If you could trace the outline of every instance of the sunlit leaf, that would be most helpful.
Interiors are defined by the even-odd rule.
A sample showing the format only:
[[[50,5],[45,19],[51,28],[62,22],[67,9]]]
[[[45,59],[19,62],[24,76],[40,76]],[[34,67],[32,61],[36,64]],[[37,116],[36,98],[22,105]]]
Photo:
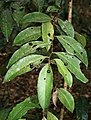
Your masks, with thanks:
[[[76,104],[76,116],[77,120],[88,120],[88,113],[89,105],[88,101],[86,97],[79,97]]]
[[[37,40],[41,35],[41,27],[31,27],[27,28],[19,33],[15,38],[14,41],[14,45],[20,45],[28,42],[33,40]]]
[[[50,112],[48,112],[47,115],[47,120],[58,120],[58,118]]]
[[[75,38],[78,42],[82,44],[83,47],[87,46],[86,45],[86,38],[82,35],[77,32],[75,32]]]
[[[20,75],[22,70],[24,71],[22,72],[26,71],[22,69],[25,69],[29,70],[29,67],[28,65],[31,65],[30,67],[31,69],[30,70],[34,67],[42,62],[46,57],[45,56],[33,54],[34,55],[29,55],[21,59],[10,67],[6,74],[3,82],[7,82],[11,80],[15,77],[16,77],[19,72],[20,72]],[[28,66],[28,68],[26,68],[27,66]]]
[[[47,15],[43,13],[39,12],[31,12],[33,13],[29,13],[24,16],[22,21],[23,23],[24,24],[34,22],[46,22],[51,21],[51,18]]]
[[[16,105],[12,110],[9,115],[7,120],[17,120],[21,118],[23,116],[28,112],[28,110],[36,108],[37,108],[40,106],[36,103],[32,103],[31,98],[29,97],[27,98],[22,102]]]
[[[62,52],[55,52],[56,55],[63,61],[65,65],[75,76],[75,77],[84,83],[88,82],[88,80],[81,71],[80,68],[80,66],[79,66],[81,62],[81,61],[74,56],[72,56],[66,53]]]
[[[59,73],[63,75],[61,76],[63,76],[65,81],[66,81],[70,88],[72,85],[73,81],[71,73],[70,73],[64,64],[60,59],[53,59],[56,61]]]
[[[58,90],[58,97],[59,99],[66,108],[71,112],[73,112],[74,108],[74,103],[75,105],[74,100],[73,96],[66,90],[67,89],[61,88],[59,89]]]
[[[50,6],[47,8],[47,12],[58,12],[60,10],[55,6]]]
[[[8,43],[8,38],[9,38],[12,32],[13,28],[13,19],[11,13],[8,9],[4,10],[3,10],[0,17],[1,21],[0,19],[1,25],[1,30],[6,38],[6,39]]]
[[[85,50],[82,45],[73,38],[68,36],[57,36],[57,38],[59,41],[63,46],[66,50],[67,52],[78,57],[87,67],[88,65],[88,63],[87,54]]]
[[[50,43],[54,38],[53,34],[54,36],[54,29],[52,24],[50,23],[52,22],[44,22],[46,23],[42,23],[42,38],[45,44],[46,43]],[[51,46],[49,45],[46,47],[47,51],[49,50]]]
[[[70,22],[66,20],[67,21],[64,21],[60,19],[58,19],[58,23],[61,28],[68,36],[73,37],[74,37],[74,29],[71,23]]]
[[[45,110],[48,106],[50,101],[51,94],[53,83],[53,75],[52,71],[51,66],[48,65],[50,64],[46,64],[41,70],[39,74],[38,81],[38,96],[39,102],[44,112]]]

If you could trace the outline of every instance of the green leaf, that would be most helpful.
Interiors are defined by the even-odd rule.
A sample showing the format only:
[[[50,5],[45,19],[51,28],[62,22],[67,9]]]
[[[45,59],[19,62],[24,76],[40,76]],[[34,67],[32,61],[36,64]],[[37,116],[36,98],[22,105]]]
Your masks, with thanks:
[[[29,13],[24,16],[22,22],[24,24],[34,22],[41,22],[39,23],[43,22],[46,22],[51,21],[51,18],[47,15],[43,13],[39,12],[31,12],[33,13]]]
[[[78,42],[82,44],[83,47],[87,46],[86,45],[86,38],[82,35],[77,32],[75,32],[75,38]]]
[[[31,66],[32,69],[29,70],[32,70],[33,68],[33,66],[34,67],[41,63],[46,57],[45,56],[33,54],[34,55],[29,55],[21,59],[10,67],[6,74],[3,82],[7,82],[11,80],[15,77],[16,77],[19,72],[20,75],[22,70],[24,71],[22,72],[26,71],[22,69],[28,69],[27,70],[28,72],[29,68],[29,63],[31,65],[32,63],[32,67]]]
[[[76,116],[77,120],[88,120],[88,113],[89,105],[88,101],[86,97],[79,97],[76,104]]]
[[[67,52],[78,57],[86,66],[87,68],[88,64],[87,54],[85,50],[80,43],[75,40],[74,38],[67,36],[57,36],[57,38],[59,41],[63,46],[66,50]]]
[[[58,120],[58,118],[50,112],[48,112],[47,115],[47,120]]]
[[[42,23],[42,38],[45,44],[46,43],[50,43],[52,39],[53,41],[54,37],[54,35],[53,37],[54,33],[54,29],[52,24],[50,23],[52,22],[44,22],[46,23]],[[46,47],[47,51],[49,50],[51,46],[49,45]]]
[[[80,68],[79,64],[82,62],[74,56],[72,56],[66,53],[62,52],[55,52],[56,55],[61,59],[62,59],[66,66],[75,76],[75,77],[84,83],[88,82],[88,80],[81,71]]]
[[[55,6],[50,6],[47,8],[47,12],[58,12],[60,10]]]
[[[1,110],[0,111],[0,120],[7,120],[8,115],[11,109],[9,107],[8,109],[6,108]]]
[[[10,12],[7,8],[6,10],[3,10],[0,17],[1,21],[0,19],[1,25],[1,30],[6,38],[6,39],[8,43],[8,38],[9,38],[12,32],[13,28],[13,20]]]
[[[60,19],[58,19],[58,23],[61,28],[68,36],[73,37],[74,37],[74,29],[71,23],[70,22],[66,20],[67,21],[64,21]]]
[[[33,40],[37,40],[41,35],[41,27],[30,27],[28,28],[27,28],[19,33],[16,37],[15,36],[14,43],[15,45],[19,45],[29,42]]]
[[[43,12],[42,11],[44,4],[44,0],[34,0],[32,1],[33,3],[37,8],[39,12]]]
[[[53,75],[52,71],[51,66],[48,65],[50,64],[46,64],[41,70],[39,74],[38,81],[38,96],[39,102],[44,112],[45,110],[48,106],[50,102],[51,93],[53,84]]]
[[[59,99],[62,103],[69,111],[73,113],[74,107],[75,102],[74,104],[74,100],[73,96],[65,89],[61,88],[59,89],[58,90],[58,97]]]
[[[38,108],[39,105],[35,103],[32,103],[31,98],[29,97],[27,98],[22,102],[16,105],[10,113],[7,120],[18,120],[19,119],[26,114],[28,110],[36,108]]]
[[[56,61],[59,73],[63,75],[61,76],[63,76],[65,81],[66,81],[70,88],[72,85],[73,81],[71,73],[70,73],[64,64],[60,59],[53,59]]]

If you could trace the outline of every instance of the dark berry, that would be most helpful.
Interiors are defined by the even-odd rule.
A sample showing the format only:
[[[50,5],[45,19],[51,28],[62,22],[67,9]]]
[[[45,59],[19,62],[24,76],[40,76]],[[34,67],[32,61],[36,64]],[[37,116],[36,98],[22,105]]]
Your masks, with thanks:
[[[31,62],[30,67],[31,68],[33,68],[33,64]]]
[[[47,73],[50,73],[50,70],[47,70]]]

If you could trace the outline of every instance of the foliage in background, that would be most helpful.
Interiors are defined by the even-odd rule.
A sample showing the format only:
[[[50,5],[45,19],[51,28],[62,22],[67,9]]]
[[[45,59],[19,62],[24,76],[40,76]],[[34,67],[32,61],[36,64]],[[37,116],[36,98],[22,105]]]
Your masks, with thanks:
[[[88,82],[88,80],[81,71],[80,67],[80,63],[82,63],[87,67],[88,67],[88,63],[87,54],[84,48],[86,45],[86,41],[84,37],[78,33],[74,31],[74,29],[71,23],[66,20],[65,21],[61,20],[65,19],[64,12],[67,12],[67,4],[68,3],[63,0],[48,0],[50,1],[44,0],[36,0],[38,1],[32,0],[33,1],[27,0],[14,1],[10,0],[6,0],[4,1],[0,1],[0,18],[1,16],[0,23],[0,27],[1,31],[6,38],[7,43],[9,40],[10,36],[15,28],[16,26],[19,30],[19,32],[15,38],[12,45],[20,47],[19,48],[19,49],[15,51],[11,58],[10,58],[9,62],[7,66],[8,70],[5,76],[3,83],[8,82],[12,80],[17,76],[25,73],[31,71],[36,68],[41,68],[40,72],[39,73],[37,89],[38,87],[38,100],[40,105],[44,112],[46,111],[50,103],[50,100],[53,87],[53,65],[57,66],[58,70],[59,73],[63,76],[64,80],[70,88],[71,86],[72,88],[73,80],[73,75],[72,77],[73,73],[77,79],[84,83]],[[21,119],[27,112],[29,110],[33,108],[39,108],[38,102],[36,103],[32,103],[31,101],[31,97],[29,97],[22,102],[16,105],[9,114],[7,118],[7,120],[14,120]],[[56,95],[64,106],[71,112],[73,112],[75,107],[75,104],[74,99],[71,93],[63,88],[57,88],[57,93]],[[54,50],[54,44],[56,40],[60,44],[60,48],[64,48],[64,51],[59,51]],[[58,118],[51,113],[47,111],[47,120],[58,120]],[[43,116],[43,120],[46,120],[46,116]],[[63,19],[60,19],[61,14]],[[45,52],[39,52],[43,50]],[[62,5],[65,9],[63,10]],[[33,7],[31,9],[31,6],[35,6]]]

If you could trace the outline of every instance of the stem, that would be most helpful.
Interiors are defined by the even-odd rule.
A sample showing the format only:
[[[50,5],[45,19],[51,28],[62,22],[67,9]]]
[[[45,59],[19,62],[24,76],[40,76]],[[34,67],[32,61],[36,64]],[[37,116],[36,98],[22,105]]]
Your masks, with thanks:
[[[68,7],[69,8],[68,13],[68,20],[71,24],[72,20],[72,0],[69,0]],[[65,113],[64,107],[65,106],[63,106],[60,113],[60,120],[63,120],[64,116],[64,111]],[[64,89],[68,90],[67,89],[67,87],[68,87],[66,82],[64,80]]]

